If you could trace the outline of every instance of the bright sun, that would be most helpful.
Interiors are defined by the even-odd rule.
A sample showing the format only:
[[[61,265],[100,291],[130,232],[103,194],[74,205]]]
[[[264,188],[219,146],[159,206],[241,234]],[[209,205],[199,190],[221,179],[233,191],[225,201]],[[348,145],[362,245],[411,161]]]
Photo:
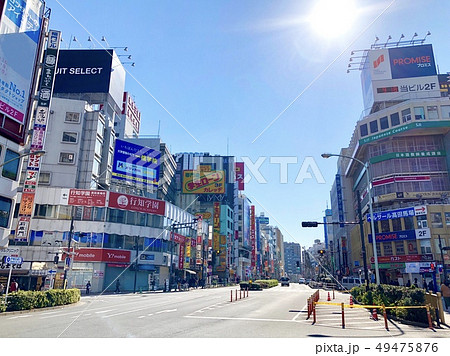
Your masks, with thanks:
[[[322,37],[327,38],[336,38],[345,34],[351,27],[356,17],[357,9],[354,0],[319,0],[308,17],[308,21],[312,27],[313,31]]]

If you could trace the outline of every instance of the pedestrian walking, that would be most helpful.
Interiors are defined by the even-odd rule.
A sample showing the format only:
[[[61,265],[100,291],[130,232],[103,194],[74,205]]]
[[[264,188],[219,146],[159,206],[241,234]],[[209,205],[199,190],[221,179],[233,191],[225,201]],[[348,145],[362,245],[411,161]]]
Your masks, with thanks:
[[[411,287],[411,282],[412,281],[408,280],[406,286],[407,287]]]
[[[450,307],[450,291],[449,282],[443,282],[441,286],[441,290],[442,296],[444,300],[446,310],[448,310]]]
[[[5,288],[3,284],[4,283],[0,283],[0,295],[3,295],[4,294],[4,290]]]
[[[11,284],[10,282],[10,287],[9,289],[10,293],[18,291],[18,283],[14,280],[12,280]]]
[[[412,284],[416,287],[418,287],[418,279],[416,278],[414,278],[414,284]]]
[[[115,293],[120,293],[120,280],[118,279],[117,278],[116,283]]]
[[[434,290],[434,285],[432,280],[430,280],[428,284],[428,290],[431,292],[435,291]]]
[[[89,280],[86,284],[86,295],[90,294],[90,292],[91,284]]]

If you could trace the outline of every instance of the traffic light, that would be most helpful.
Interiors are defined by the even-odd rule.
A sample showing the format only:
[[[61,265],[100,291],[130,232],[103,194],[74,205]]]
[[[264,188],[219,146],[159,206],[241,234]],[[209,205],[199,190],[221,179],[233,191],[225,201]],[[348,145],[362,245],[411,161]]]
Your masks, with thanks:
[[[296,267],[300,267],[300,261],[296,261]]]
[[[302,227],[316,227],[318,226],[318,222],[310,221],[305,221],[303,222],[302,223]]]
[[[323,256],[325,252],[325,250],[321,249],[317,252],[322,256]]]

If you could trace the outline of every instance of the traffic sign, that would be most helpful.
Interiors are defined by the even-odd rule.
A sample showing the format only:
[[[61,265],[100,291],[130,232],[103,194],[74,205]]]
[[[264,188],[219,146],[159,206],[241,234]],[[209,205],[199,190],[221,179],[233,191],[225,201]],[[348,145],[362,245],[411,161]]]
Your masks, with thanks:
[[[48,274],[56,274],[56,270],[50,270],[49,269]]]
[[[21,257],[6,256],[5,258],[5,262],[8,264],[22,264],[23,262],[23,258]]]

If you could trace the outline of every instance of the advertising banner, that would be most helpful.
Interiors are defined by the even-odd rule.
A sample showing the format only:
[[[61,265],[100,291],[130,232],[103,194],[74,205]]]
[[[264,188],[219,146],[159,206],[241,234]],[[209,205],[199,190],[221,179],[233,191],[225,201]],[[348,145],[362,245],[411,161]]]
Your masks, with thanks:
[[[43,66],[40,80],[38,101],[37,101],[36,119],[33,126],[33,135],[31,139],[31,149],[33,152],[44,148],[46,132],[46,124],[41,123],[42,120],[46,123],[48,119],[48,109],[50,108],[57,61],[61,36],[59,31],[50,30],[48,34],[47,46],[43,60]],[[28,241],[28,231],[31,219],[32,212],[34,205],[34,197],[40,170],[40,157],[36,155],[30,155],[28,161],[26,172],[26,179],[19,209],[19,215],[17,231],[19,232],[15,237],[16,241]],[[41,122],[37,117],[41,116]],[[22,229],[27,228],[26,232]],[[24,233],[27,236],[23,237]]]
[[[184,268],[185,252],[185,246],[186,244],[186,248],[188,244],[183,243],[181,244],[180,245],[178,267],[179,269],[183,269]],[[190,249],[190,244],[189,247]]]
[[[431,254],[426,254],[420,255],[416,254],[414,255],[408,255],[386,256],[379,256],[378,258],[378,262],[381,263],[390,263],[409,262],[433,261],[433,255]],[[374,263],[374,257],[371,257],[371,263]]]
[[[252,268],[256,267],[256,233],[255,212],[255,206],[251,204],[250,211],[250,236],[252,252],[251,255],[251,264]]]
[[[131,251],[123,250],[110,249],[92,248],[82,248],[78,250],[75,250],[75,254],[73,257],[74,262],[94,262],[129,263],[131,256]],[[63,259],[66,257],[64,253]]]
[[[336,183],[336,187],[338,203],[338,214],[339,222],[343,222],[345,220],[344,217],[343,198],[342,185],[341,180],[341,176],[340,174],[336,174],[335,179]],[[340,224],[340,227],[343,228],[345,224]]]
[[[28,107],[28,103],[34,70],[38,46],[41,31],[44,6],[43,1],[19,0],[6,0],[3,6],[4,11],[1,17],[0,34],[0,112],[22,125],[26,124],[26,115]]]
[[[400,218],[404,217],[422,215],[426,215],[427,211],[427,207],[423,205],[421,206],[416,206],[402,209],[390,210],[374,213],[374,221],[386,220]],[[367,221],[371,222],[371,218],[370,214],[367,214]]]
[[[200,217],[205,220],[207,220],[211,219],[212,215],[211,212],[198,212],[194,214],[196,217]]]
[[[428,227],[423,229],[407,230],[395,232],[377,233],[376,236],[376,241],[378,242],[393,241],[408,240],[423,239],[427,239],[431,238],[430,230]],[[369,243],[372,243],[372,234],[368,234],[368,239]]]
[[[244,184],[245,170],[244,172],[245,167],[244,162],[236,162],[235,165],[235,174],[236,174],[235,178],[238,183],[238,190],[244,190]]]
[[[157,188],[159,183],[160,159],[161,154],[160,152],[147,147],[128,142],[116,138],[115,146],[112,173],[113,178],[133,183],[143,184],[145,186],[152,186]]]
[[[437,157],[442,157],[446,156],[446,151],[442,150],[437,150],[435,151],[427,151],[405,152],[395,152],[389,153],[379,156],[373,157],[370,159],[370,163],[376,163],[392,159],[404,158]]]
[[[214,251],[218,251],[220,248],[220,203],[218,202],[214,202],[213,209],[214,210],[213,217],[213,247]]]
[[[70,189],[69,192],[68,205],[82,206],[99,207],[105,207],[106,203],[107,191],[101,190],[92,190],[74,189]]]
[[[131,125],[136,133],[139,134],[140,125],[141,117],[141,113],[138,109],[133,99],[129,94],[128,92],[124,92],[123,99],[123,107],[122,114],[125,115],[126,119]]]
[[[183,194],[225,194],[225,172],[221,170],[217,171],[210,171],[188,170],[184,170],[183,173]]]
[[[113,192],[109,192],[109,198],[108,207],[145,213],[164,216],[165,214],[165,201],[135,196],[119,193]]]

